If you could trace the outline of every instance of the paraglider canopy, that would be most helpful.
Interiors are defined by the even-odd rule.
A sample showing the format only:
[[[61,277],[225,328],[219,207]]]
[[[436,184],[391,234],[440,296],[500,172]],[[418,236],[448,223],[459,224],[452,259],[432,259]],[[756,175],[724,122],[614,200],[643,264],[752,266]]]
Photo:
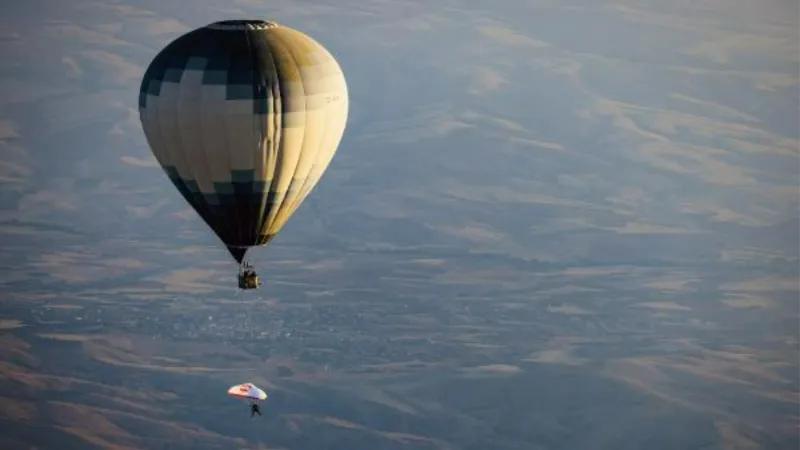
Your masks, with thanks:
[[[230,387],[227,392],[229,396],[253,402],[266,400],[267,396],[266,392],[265,392],[251,383],[245,383]]]

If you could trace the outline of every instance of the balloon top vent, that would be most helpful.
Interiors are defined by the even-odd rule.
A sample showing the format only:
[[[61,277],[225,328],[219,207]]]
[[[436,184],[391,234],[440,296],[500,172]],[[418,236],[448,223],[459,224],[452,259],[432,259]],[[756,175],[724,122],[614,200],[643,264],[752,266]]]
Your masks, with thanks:
[[[261,30],[279,27],[277,23],[263,20],[225,20],[221,21],[215,22],[207,26],[207,28],[222,30]]]

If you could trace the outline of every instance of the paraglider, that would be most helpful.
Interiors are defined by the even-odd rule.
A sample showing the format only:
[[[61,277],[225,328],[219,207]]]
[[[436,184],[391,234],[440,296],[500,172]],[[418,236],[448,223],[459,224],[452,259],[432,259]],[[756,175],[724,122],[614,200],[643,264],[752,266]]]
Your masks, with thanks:
[[[140,86],[139,111],[144,134],[155,157],[179,192],[225,245],[240,267],[238,287],[242,289],[257,289],[261,284],[256,273],[244,260],[249,248],[268,245],[318,183],[332,159],[342,138],[347,120],[349,104],[347,85],[339,64],[325,48],[308,35],[288,27],[261,20],[228,20],[209,24],[180,36],[158,53],[146,70]]]
[[[255,414],[262,415],[258,405],[258,401],[266,400],[267,394],[262,390],[251,383],[245,383],[230,387],[228,390],[228,395],[237,398],[246,400],[250,403],[251,411],[251,419]]]

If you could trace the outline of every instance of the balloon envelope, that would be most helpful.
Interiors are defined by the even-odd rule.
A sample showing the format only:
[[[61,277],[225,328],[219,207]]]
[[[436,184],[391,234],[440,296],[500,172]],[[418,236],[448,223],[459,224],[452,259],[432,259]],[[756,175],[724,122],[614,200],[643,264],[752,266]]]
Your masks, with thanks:
[[[240,263],[249,247],[265,245],[276,235],[319,181],[333,157],[342,137],[347,119],[349,102],[346,82],[340,67],[331,54],[311,37],[285,26],[258,20],[233,20],[213,23],[186,33],[167,45],[154,59],[146,70],[140,88],[139,109],[142,126],[152,152],[180,193],[226,245],[234,258]]]

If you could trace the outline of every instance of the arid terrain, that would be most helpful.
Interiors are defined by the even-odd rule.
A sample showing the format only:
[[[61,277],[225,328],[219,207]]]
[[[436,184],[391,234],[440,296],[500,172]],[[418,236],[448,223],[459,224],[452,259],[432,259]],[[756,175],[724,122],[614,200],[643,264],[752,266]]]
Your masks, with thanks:
[[[595,450],[739,449],[794,450],[800,445],[798,174],[798,7],[785,2],[499,1],[492,7],[469,1],[372,1],[324,6],[314,1],[177,2],[29,1],[0,4],[0,379],[0,447],[7,449],[288,449]],[[222,18],[251,16],[276,20],[315,35],[338,58],[347,77],[352,105],[346,135],[325,178],[270,247],[251,252],[265,285],[256,293],[235,290],[236,264],[161,172],[143,137],[135,102],[143,70],[158,50],[181,33]],[[270,393],[259,418],[250,419],[247,404],[224,395],[229,385],[252,381]]]

